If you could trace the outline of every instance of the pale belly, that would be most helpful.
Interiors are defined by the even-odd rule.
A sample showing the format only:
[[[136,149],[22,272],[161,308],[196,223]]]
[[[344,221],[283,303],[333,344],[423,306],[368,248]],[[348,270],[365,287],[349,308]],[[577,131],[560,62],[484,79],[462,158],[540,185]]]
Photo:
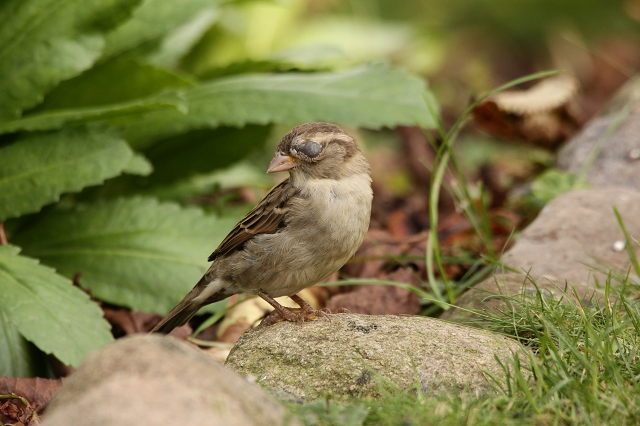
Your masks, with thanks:
[[[364,191],[341,186],[337,188],[328,188],[324,191],[314,191],[315,197],[310,197],[298,206],[302,212],[313,212],[313,214],[296,214],[294,218],[282,231],[275,234],[260,235],[248,243],[243,251],[229,257],[229,261],[239,266],[224,280],[233,282],[232,291],[253,294],[262,290],[273,297],[289,296],[322,281],[345,264],[357,251],[368,229],[370,216],[372,196],[370,190]]]

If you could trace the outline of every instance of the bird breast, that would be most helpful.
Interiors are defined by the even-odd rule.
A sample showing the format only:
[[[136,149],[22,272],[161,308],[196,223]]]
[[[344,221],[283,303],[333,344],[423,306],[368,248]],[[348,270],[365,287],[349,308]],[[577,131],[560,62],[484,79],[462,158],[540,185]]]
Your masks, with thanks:
[[[355,253],[361,244],[368,229],[371,211],[372,193],[368,174],[360,174],[338,180],[325,179],[308,181],[301,188],[300,203],[296,208],[301,210],[300,214],[292,215],[291,223],[287,227],[306,230],[295,238],[299,241],[292,243],[298,248],[290,254],[299,263],[292,278],[291,284],[296,292],[304,288],[322,281],[345,264]]]
[[[371,210],[372,193],[369,174],[360,174],[338,180],[326,179],[310,179],[298,186],[300,193],[291,204],[291,211],[285,227],[274,234],[265,234],[258,236],[248,243],[244,250],[228,259],[234,266],[226,271],[231,274],[225,279],[234,283],[236,292],[255,293],[263,290],[273,297],[292,295],[307,287],[319,283],[345,264],[357,251],[368,229]],[[236,256],[243,257],[240,262]]]
[[[372,193],[369,176],[365,174],[359,174],[337,180],[327,179],[308,180],[300,189],[303,201],[300,208],[305,208],[306,214],[295,215],[299,220],[308,222],[304,228],[308,229],[312,240],[316,237],[344,246],[347,251],[356,250],[361,243],[368,228],[371,211]]]

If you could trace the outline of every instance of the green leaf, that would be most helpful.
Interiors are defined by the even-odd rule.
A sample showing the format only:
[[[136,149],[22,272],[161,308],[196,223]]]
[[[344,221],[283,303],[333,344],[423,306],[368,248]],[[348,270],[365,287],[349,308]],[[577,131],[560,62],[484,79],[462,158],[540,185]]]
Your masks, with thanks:
[[[42,100],[43,95],[61,81],[72,77],[89,68],[101,54],[105,43],[103,34],[127,18],[134,7],[138,4],[138,0],[4,0],[0,5],[0,118],[18,118],[21,111],[34,106]]]
[[[172,203],[159,203],[154,199],[142,198],[116,200],[78,208],[73,211],[58,211],[40,215],[41,219],[23,232],[15,235],[11,240],[23,246],[25,252],[56,268],[62,274],[70,278],[81,271],[80,284],[101,300],[145,311],[168,312],[195,284],[208,267],[207,257],[217,246],[236,222],[236,218],[220,219],[203,215],[201,210],[194,208],[184,208]]]
[[[127,166],[123,169],[123,173],[143,176],[147,176],[153,172],[153,166],[146,157],[140,154],[136,153],[131,159]]]
[[[185,113],[186,107],[184,100],[174,89],[189,88],[195,85],[195,81],[172,71],[131,59],[121,58],[100,64],[76,77],[61,83],[47,95],[38,107],[29,111],[22,117],[0,123],[0,133],[15,132],[21,130],[47,130],[60,128],[65,125],[74,125],[90,121],[107,121],[118,124],[142,117],[145,113],[156,110],[170,109]]]
[[[133,12],[133,18],[108,35],[104,53],[104,57],[111,57],[117,54],[137,47],[145,43],[158,40],[169,31],[178,27],[193,18],[201,11],[214,7],[221,3],[221,0],[191,0],[187,1],[165,0],[144,0],[138,9]]]
[[[153,185],[166,184],[198,174],[204,174],[230,165],[240,160],[256,149],[264,146],[266,140],[269,135],[271,127],[267,126],[248,125],[241,129],[230,127],[197,130],[165,139],[151,146],[145,153],[147,157],[152,163],[155,170],[147,182]]]
[[[197,75],[201,80],[211,80],[223,77],[236,76],[243,74],[274,73],[275,72],[281,73],[288,72],[293,72],[300,69],[298,65],[287,62],[272,60],[254,60],[247,59],[240,61],[231,63],[221,67],[206,69],[208,70]]]
[[[25,339],[9,321],[6,312],[0,310],[0,376],[13,377],[33,377],[38,376],[43,377],[47,375],[45,367],[47,362],[43,358],[43,354],[31,343]]]
[[[297,122],[320,121],[336,122],[355,127],[360,126],[374,128],[416,124],[426,128],[435,126],[435,119],[429,110],[425,98],[434,101],[423,82],[398,70],[391,69],[382,63],[339,72],[309,74],[289,73],[266,75],[246,75],[219,79],[185,91],[189,112],[184,116],[168,110],[151,113],[137,125],[126,130],[126,138],[135,145],[141,142],[194,129],[224,125],[233,126],[242,126],[248,123],[263,124],[278,122]]]
[[[2,164],[0,168],[0,221],[27,213],[35,212],[45,205],[57,201],[62,193],[78,191],[87,186],[98,184],[111,177],[118,176],[131,160],[133,153],[127,144],[111,130],[92,128],[70,128],[58,132],[29,134],[0,149]]]
[[[145,177],[124,175],[108,181],[103,185],[83,194],[91,199],[104,199],[136,193],[156,196],[164,194],[161,198],[167,198],[166,194],[173,193],[181,187],[174,187],[172,191],[162,191],[179,182],[183,182],[195,175],[204,174],[227,167],[250,155],[255,150],[263,146],[270,133],[271,126],[262,126],[248,125],[241,129],[230,127],[196,130],[160,140],[142,152],[152,165],[153,173]],[[193,188],[177,198],[184,201]]]
[[[170,70],[129,58],[119,58],[99,64],[75,78],[63,82],[46,96],[42,104],[37,109],[38,113],[47,110],[74,109],[85,107],[95,107],[121,103],[139,101],[157,94],[168,89],[184,89],[194,87],[196,82],[189,77]]]
[[[196,197],[200,197],[204,194],[209,194],[218,192],[223,189],[246,187],[267,188],[274,183],[270,177],[265,174],[264,170],[248,162],[238,162],[227,168],[217,170],[208,174],[194,176],[188,179],[178,181],[171,185],[163,186],[152,189],[149,194],[162,199],[175,200],[192,200]],[[226,215],[231,209],[225,198],[221,198],[220,205]],[[235,207],[234,208],[242,208],[241,206]]]
[[[106,122],[114,124],[123,124],[141,118],[146,113],[159,110],[185,111],[184,99],[176,93],[164,93],[146,99],[142,99],[105,106],[89,107],[48,111],[33,114],[0,123],[0,134],[16,132],[21,130],[32,131],[60,129],[66,125],[70,126],[93,122]]]
[[[104,320],[102,310],[83,292],[72,285],[71,281],[58,275],[51,269],[38,264],[37,260],[19,255],[20,249],[14,246],[0,246],[0,309],[23,336],[47,353],[51,353],[64,363],[76,367],[92,351],[101,347],[112,341],[109,324]]]
[[[157,50],[146,57],[149,62],[158,65],[167,67],[178,68],[181,60],[203,36],[219,16],[219,12],[214,8],[203,10],[196,15],[188,22],[166,34]]]

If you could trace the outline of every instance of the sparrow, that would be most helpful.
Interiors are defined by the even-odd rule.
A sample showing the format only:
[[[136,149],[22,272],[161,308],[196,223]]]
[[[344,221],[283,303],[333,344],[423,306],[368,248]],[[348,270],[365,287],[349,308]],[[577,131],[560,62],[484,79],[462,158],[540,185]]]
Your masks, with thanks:
[[[282,321],[304,322],[327,314],[314,309],[297,294],[303,289],[323,281],[347,262],[361,245],[369,226],[372,198],[370,167],[355,139],[334,124],[315,122],[296,126],[282,138],[266,173],[289,171],[289,177],[271,189],[247,216],[236,225],[208,259],[212,263],[205,274],[188,294],[151,332],[167,333],[188,322],[201,307],[241,293],[259,296],[271,305]],[[301,308],[287,308],[279,304],[274,297],[289,296]]]

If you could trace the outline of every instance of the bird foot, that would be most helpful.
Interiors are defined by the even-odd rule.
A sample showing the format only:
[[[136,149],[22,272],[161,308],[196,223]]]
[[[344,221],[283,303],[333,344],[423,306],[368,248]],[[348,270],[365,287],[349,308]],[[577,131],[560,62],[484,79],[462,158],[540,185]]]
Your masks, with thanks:
[[[328,314],[322,310],[316,310],[312,308],[312,310],[301,308],[289,308],[283,307],[282,311],[276,310],[273,311],[260,323],[269,326],[283,321],[298,322],[302,322],[314,320],[320,317],[325,317],[329,318]]]
[[[315,309],[300,297],[296,295],[291,296],[291,299],[298,304],[301,308],[288,308],[281,305],[269,296],[263,293],[259,293],[260,296],[274,307],[274,310],[260,323],[269,326],[282,321],[299,322],[311,321],[320,317],[324,317],[329,318],[329,312],[324,310],[317,310]]]

